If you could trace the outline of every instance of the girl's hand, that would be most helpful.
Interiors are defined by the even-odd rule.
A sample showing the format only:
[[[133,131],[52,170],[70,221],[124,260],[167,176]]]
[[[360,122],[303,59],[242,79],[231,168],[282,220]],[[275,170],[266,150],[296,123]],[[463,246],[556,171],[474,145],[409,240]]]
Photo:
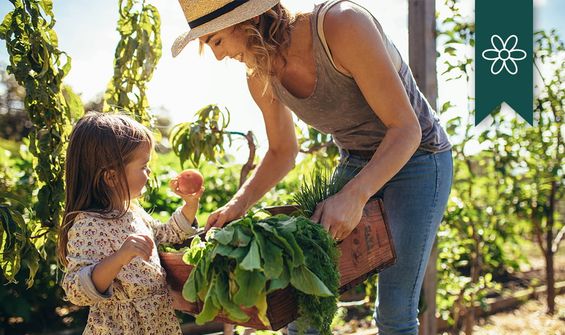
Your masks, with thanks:
[[[318,204],[314,213],[311,218],[312,221],[321,223],[334,239],[340,241],[346,238],[360,222],[362,216],[365,203],[362,201],[356,199],[356,197],[349,194],[343,190],[332,196]]]
[[[192,207],[197,207],[197,205],[205,189],[203,186],[198,192],[190,194],[185,194],[180,191],[179,187],[179,183],[177,178],[173,178],[169,183],[169,186],[172,191],[183,199],[187,204],[188,205]]]
[[[227,223],[231,221],[242,217],[245,213],[246,209],[244,205],[240,202],[236,200],[232,199],[226,204],[215,211],[208,217],[207,223],[205,229],[206,231],[213,227],[221,228]]]
[[[125,240],[120,248],[116,253],[116,255],[120,262],[122,266],[129,264],[133,258],[137,256],[140,257],[146,261],[150,259],[154,245],[153,240],[149,236],[145,235],[130,235]]]

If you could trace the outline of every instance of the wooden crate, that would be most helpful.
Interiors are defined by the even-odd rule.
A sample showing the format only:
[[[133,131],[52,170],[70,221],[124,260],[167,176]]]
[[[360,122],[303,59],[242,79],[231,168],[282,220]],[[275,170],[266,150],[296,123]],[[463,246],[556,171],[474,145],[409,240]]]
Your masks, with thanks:
[[[285,326],[297,318],[296,298],[291,287],[287,288],[270,293],[267,297],[268,308],[267,311],[267,316],[270,322],[270,327],[266,327],[258,318],[256,308],[241,308],[245,313],[250,316],[250,320],[239,325],[261,330],[278,330]],[[167,273],[167,281],[170,287],[170,293],[173,299],[173,305],[176,310],[195,315],[201,312],[203,306],[202,302],[195,303],[191,303],[185,300],[182,296],[182,289],[184,284],[193,268],[192,265],[185,264],[182,260],[183,252],[161,252],[159,255],[161,259],[161,264]],[[233,323],[225,314],[221,313],[213,320],[218,322]]]
[[[341,254],[339,261],[340,283],[339,293],[341,293],[364,281],[369,276],[395,263],[396,257],[382,202],[381,200],[374,200],[366,203],[360,223],[349,236],[338,244]],[[267,315],[272,327],[267,328],[259,321],[255,308],[242,308],[250,317],[249,321],[240,325],[262,330],[278,330],[296,319],[298,315],[295,296],[291,287],[270,293],[267,298],[268,306]],[[182,259],[182,253],[159,253],[162,265],[167,273],[167,279],[174,302],[175,309],[191,314],[198,314],[202,308],[202,303],[190,303],[182,298],[182,288],[193,267],[184,263]],[[281,214],[290,214],[296,210],[296,206],[279,206],[266,208],[272,215]],[[214,319],[219,322],[234,323],[221,313]]]
[[[338,244],[341,254],[339,261],[340,283],[339,293],[342,293],[362,282],[370,276],[394,264],[396,260],[396,256],[382,201],[383,200],[377,199],[368,202],[364,208],[362,217],[360,222],[350,235]],[[274,207],[264,208],[273,215],[280,214],[291,214],[298,209],[296,206],[278,206]]]
[[[364,208],[362,218],[358,226],[354,229],[350,235],[339,244],[341,255],[339,262],[339,271],[341,276],[340,283],[340,294],[361,283],[370,276],[392,265],[396,262],[396,255],[382,200],[381,199],[369,201]]]

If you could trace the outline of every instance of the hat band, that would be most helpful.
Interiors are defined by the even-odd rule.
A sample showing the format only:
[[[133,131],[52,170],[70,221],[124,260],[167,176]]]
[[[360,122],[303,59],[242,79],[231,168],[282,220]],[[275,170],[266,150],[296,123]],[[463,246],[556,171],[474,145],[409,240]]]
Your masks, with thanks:
[[[249,0],[237,0],[229,3],[208,14],[201,17],[192,21],[188,21],[188,24],[191,29],[193,29],[210,21],[240,6],[249,1]]]

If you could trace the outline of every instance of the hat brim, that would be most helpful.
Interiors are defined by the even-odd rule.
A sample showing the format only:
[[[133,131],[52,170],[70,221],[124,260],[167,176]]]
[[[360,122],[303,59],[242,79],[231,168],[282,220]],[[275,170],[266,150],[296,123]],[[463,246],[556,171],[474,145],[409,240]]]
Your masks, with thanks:
[[[245,21],[264,13],[280,2],[280,0],[261,0],[259,1],[248,1],[229,12],[184,33],[177,37],[171,49],[172,55],[174,58],[183,50],[190,41],[205,35],[213,33],[234,25]]]

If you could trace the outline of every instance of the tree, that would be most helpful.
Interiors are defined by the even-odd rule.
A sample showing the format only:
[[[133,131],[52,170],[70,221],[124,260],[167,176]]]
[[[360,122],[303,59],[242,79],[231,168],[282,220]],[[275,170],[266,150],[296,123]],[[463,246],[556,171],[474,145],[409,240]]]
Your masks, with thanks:
[[[564,43],[554,30],[550,32],[538,31],[535,35],[535,64],[540,78],[534,104],[534,125],[530,127],[517,120],[512,121],[513,133],[506,138],[505,145],[511,168],[510,172],[513,180],[512,196],[511,200],[515,211],[520,218],[530,221],[534,239],[545,257],[548,314],[555,314],[555,282],[554,257],[565,234],[563,219],[557,211],[557,204],[564,200],[565,188],[565,124],[563,120],[565,109],[565,65],[561,58],[565,53]]]

